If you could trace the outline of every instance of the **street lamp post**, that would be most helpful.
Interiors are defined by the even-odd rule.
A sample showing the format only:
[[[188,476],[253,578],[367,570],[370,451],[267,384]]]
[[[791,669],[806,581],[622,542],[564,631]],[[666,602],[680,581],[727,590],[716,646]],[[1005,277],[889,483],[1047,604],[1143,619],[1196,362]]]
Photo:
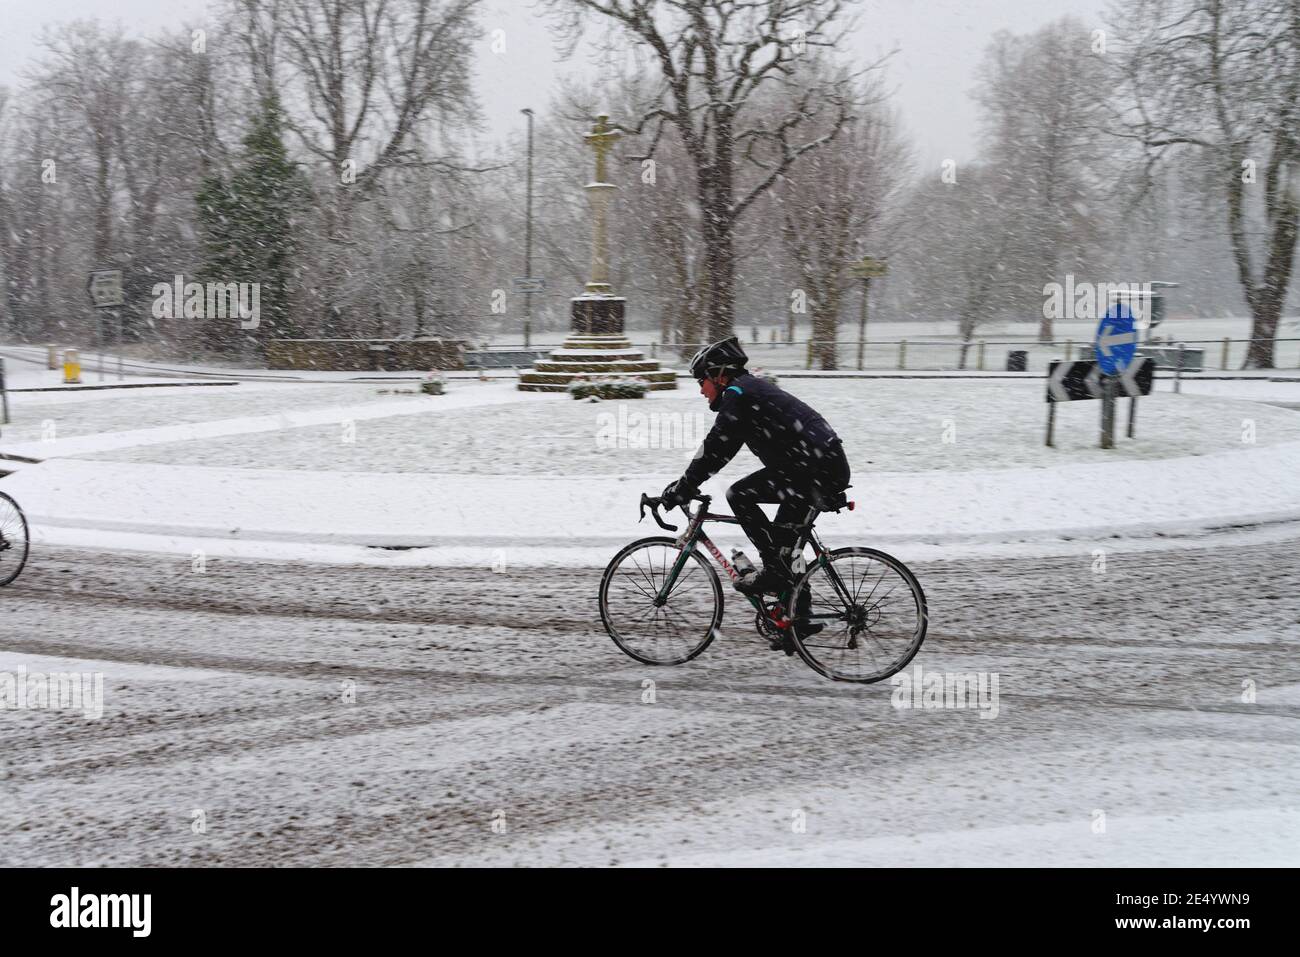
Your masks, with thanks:
[[[533,126],[534,114],[531,109],[526,108],[520,111],[528,118],[527,149],[526,209],[525,238],[525,257],[524,276],[531,278],[533,274],[531,266],[532,240],[533,157]],[[530,348],[531,332],[531,304],[532,292],[527,290],[524,294],[525,302],[523,332],[525,349]]]

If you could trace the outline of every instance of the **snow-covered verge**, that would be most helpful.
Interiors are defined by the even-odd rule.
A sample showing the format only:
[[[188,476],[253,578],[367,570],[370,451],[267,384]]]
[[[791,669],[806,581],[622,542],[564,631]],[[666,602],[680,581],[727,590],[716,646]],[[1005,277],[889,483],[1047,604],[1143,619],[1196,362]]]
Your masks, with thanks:
[[[443,396],[395,395],[377,384],[242,384],[234,388],[19,395],[0,452],[43,460],[41,465],[4,464],[17,471],[0,484],[27,508],[38,542],[189,552],[217,548],[232,554],[325,561],[373,560],[433,564],[586,564],[618,542],[661,530],[636,520],[640,492],[655,493],[679,474],[711,420],[699,397],[682,392],[636,402],[585,402],[515,391],[510,383],[458,382]],[[790,384],[838,426],[850,451],[858,511],[825,516],[819,526],[830,545],[871,543],[904,546],[1081,541],[1300,519],[1300,418],[1294,411],[1219,396],[1157,394],[1140,403],[1137,440],[1122,438],[1112,452],[1095,449],[1097,403],[1074,403],[1059,410],[1056,449],[1042,447],[1042,382],[800,380]],[[746,451],[705,489],[722,502],[727,484],[759,464]],[[408,555],[374,549],[421,549]]]
[[[511,382],[452,382],[444,396],[394,396],[392,387],[376,385],[243,384],[231,389],[180,389],[146,395],[119,393],[100,402],[72,402],[66,396],[16,396],[14,424],[5,431],[0,450],[37,458],[85,456],[128,462],[246,468],[474,474],[656,475],[683,469],[714,419],[700,397],[687,388],[634,401],[588,402],[516,391]],[[998,469],[1013,467],[1051,468],[1066,463],[1165,459],[1300,441],[1300,417],[1289,410],[1218,396],[1155,394],[1139,402],[1136,441],[1121,439],[1112,451],[1098,449],[1099,402],[1072,402],[1058,408],[1055,449],[1043,445],[1046,409],[1043,381],[919,380],[797,380],[785,385],[824,414],[843,437],[854,473]],[[743,449],[728,471],[737,476],[761,465]],[[1125,401],[1119,410],[1121,430],[1128,410]]]
[[[18,470],[4,486],[24,504],[35,526],[266,541],[383,546],[457,545],[502,550],[508,560],[524,560],[521,551],[531,546],[598,545],[660,531],[636,520],[640,492],[657,492],[673,475],[599,476],[535,476],[325,472],[262,469],[251,470],[56,459]],[[999,542],[1048,537],[1102,538],[1113,535],[1300,517],[1300,441],[1252,451],[1156,461],[971,472],[877,473],[859,477],[852,492],[858,510],[823,517],[818,527],[829,543],[982,541]],[[715,479],[705,490],[721,499],[727,481]]]

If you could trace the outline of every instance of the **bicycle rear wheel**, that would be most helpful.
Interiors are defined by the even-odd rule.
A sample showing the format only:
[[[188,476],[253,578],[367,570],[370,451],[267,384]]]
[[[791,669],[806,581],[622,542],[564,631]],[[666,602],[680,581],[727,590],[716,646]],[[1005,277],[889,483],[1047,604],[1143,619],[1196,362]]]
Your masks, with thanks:
[[[796,626],[793,637],[797,652],[810,667],[832,680],[871,684],[894,675],[909,663],[924,641],[929,618],[924,594],[914,575],[898,559],[871,548],[842,548],[829,553],[826,562],[813,564],[796,585],[793,606],[801,612],[801,621],[823,627],[813,635]]]
[[[623,652],[638,661],[652,665],[677,665],[694,659],[711,643],[722,621],[724,598],[716,570],[696,550],[690,553],[663,605],[656,605],[657,594],[682,554],[674,538],[655,537],[635,541],[620,551],[608,565],[600,582],[599,603],[601,617],[608,634]]]
[[[28,528],[24,515],[14,500],[4,493],[0,492],[0,586],[7,585],[17,578],[26,563],[29,551],[29,539]]]

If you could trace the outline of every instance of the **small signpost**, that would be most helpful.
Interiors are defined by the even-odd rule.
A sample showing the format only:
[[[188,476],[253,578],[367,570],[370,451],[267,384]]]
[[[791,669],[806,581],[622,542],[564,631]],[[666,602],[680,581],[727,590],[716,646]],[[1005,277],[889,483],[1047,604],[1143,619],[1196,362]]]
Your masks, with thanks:
[[[863,289],[861,305],[857,363],[857,369],[862,371],[864,363],[865,337],[868,317],[868,307],[869,287],[871,279],[884,277],[887,273],[887,260],[865,257],[849,263],[849,272],[856,278],[863,279]]]
[[[106,309],[112,310],[118,321],[117,342],[119,352],[118,361],[118,379],[124,378],[120,351],[122,338],[121,315],[118,311],[125,303],[122,275],[122,271],[115,269],[102,269],[89,272],[88,289],[92,305],[96,310],[100,382],[104,377],[103,354],[104,339],[102,314],[98,311]]]
[[[516,293],[525,294],[535,294],[543,292],[545,288],[545,278],[517,277],[512,280]]]
[[[122,282],[122,272],[118,270],[95,270],[89,274],[88,288],[93,306],[97,308],[116,308],[124,305],[124,298]]]
[[[1056,361],[1049,363],[1046,398],[1048,410],[1046,446],[1054,446],[1055,403],[1102,398],[1104,404],[1109,391],[1111,404],[1111,425],[1113,429],[1113,401],[1117,394],[1131,398],[1130,413],[1127,434],[1131,439],[1135,435],[1136,398],[1151,394],[1154,381],[1155,359],[1144,357],[1127,365],[1118,375],[1104,375],[1100,361],[1084,360],[1070,362]],[[1112,447],[1113,442],[1108,445],[1103,431],[1102,448]],[[1103,430],[1105,426],[1105,412],[1103,407]]]

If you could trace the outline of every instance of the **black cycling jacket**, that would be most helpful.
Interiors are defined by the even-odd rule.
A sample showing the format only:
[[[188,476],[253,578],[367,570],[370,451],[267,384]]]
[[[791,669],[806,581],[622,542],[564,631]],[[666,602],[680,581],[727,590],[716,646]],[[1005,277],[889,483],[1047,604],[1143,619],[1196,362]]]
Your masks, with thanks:
[[[770,382],[745,373],[731,382],[716,402],[717,419],[683,476],[682,485],[693,492],[725,466],[744,444],[766,466],[796,475],[822,471],[822,460],[833,445],[841,440],[823,417],[804,402]]]

